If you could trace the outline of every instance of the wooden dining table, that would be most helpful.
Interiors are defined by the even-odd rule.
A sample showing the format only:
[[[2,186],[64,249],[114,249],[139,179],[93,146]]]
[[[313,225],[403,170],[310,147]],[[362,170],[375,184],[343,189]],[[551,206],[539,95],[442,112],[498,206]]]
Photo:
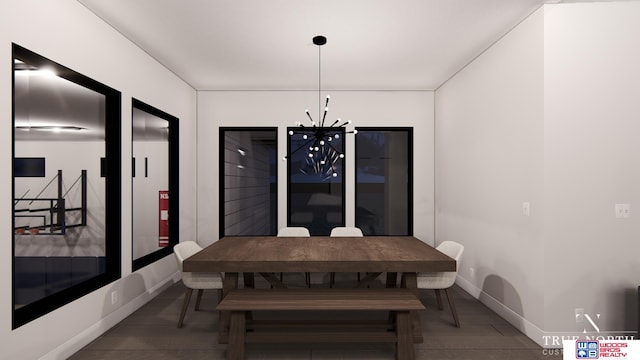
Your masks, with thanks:
[[[183,261],[183,272],[224,272],[223,294],[238,287],[240,272],[244,275],[244,287],[254,287],[253,274],[257,273],[263,276],[275,288],[287,287],[273,274],[283,272],[360,272],[368,274],[355,287],[367,288],[369,284],[383,273],[387,273],[386,287],[404,287],[417,290],[416,274],[422,272],[456,271],[456,261],[417,238],[412,236],[329,237],[325,236],[297,237],[254,236],[250,237],[224,237]],[[224,343],[228,337],[229,315],[223,312],[220,317],[219,342]],[[422,340],[422,334],[419,314],[416,310],[412,315],[414,338]],[[402,282],[397,284],[397,273],[402,273]]]

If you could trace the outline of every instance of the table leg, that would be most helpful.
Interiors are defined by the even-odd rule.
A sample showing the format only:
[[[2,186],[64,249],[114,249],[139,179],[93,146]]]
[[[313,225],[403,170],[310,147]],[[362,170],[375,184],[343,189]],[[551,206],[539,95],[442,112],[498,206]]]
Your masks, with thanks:
[[[230,313],[229,311],[219,311],[219,321],[218,342],[222,344],[228,342],[229,333]],[[238,272],[226,272],[224,276],[223,283],[223,296],[226,296],[230,290],[238,288]]]
[[[259,274],[266,280],[269,282],[272,287],[277,288],[286,288],[286,286],[273,274],[275,273],[260,272]]]
[[[401,286],[411,289],[418,298],[419,296],[417,285],[417,274],[414,272],[405,272],[402,277]],[[423,342],[421,322],[420,319],[420,313],[414,309],[411,313],[411,320],[413,328],[413,338],[419,340],[418,343],[422,343]]]
[[[244,272],[243,275],[243,279],[244,287],[247,288],[255,288],[255,280],[253,272]]]
[[[386,287],[389,288],[393,288],[397,287],[397,272],[387,272],[386,283]]]

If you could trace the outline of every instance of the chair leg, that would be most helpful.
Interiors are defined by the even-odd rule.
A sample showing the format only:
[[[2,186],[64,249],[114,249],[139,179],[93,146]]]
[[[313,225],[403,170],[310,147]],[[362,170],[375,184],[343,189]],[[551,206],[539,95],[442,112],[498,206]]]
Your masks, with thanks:
[[[434,289],[436,295],[437,305],[439,310],[443,310],[443,305],[441,296],[440,291],[439,289]]]
[[[308,288],[312,288],[311,287],[310,272],[306,272],[305,274],[305,278],[306,284]]]
[[[223,297],[223,290],[221,289],[217,289],[217,304],[219,304]]]
[[[201,299],[203,294],[203,289],[198,289],[195,306],[194,310],[195,309],[197,311],[199,310],[200,306]]]
[[[448,302],[451,309],[454,320],[456,327],[460,328],[460,324],[455,307],[452,294],[450,292],[451,288],[448,288],[444,290],[447,297]]]
[[[335,283],[335,272],[331,272],[330,275],[330,280],[329,287],[332,288]]]
[[[186,288],[186,290],[185,294],[182,308],[178,323],[178,328],[182,328],[183,322],[184,317],[189,304],[193,289],[189,288]]]

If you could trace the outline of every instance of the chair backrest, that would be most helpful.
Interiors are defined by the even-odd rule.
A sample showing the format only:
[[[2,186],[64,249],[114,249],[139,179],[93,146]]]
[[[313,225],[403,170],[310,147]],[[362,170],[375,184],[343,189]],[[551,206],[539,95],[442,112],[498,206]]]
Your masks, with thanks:
[[[445,289],[454,285],[457,276],[458,266],[456,263],[456,271],[446,272],[442,272],[418,273],[417,287],[427,289]],[[436,247],[437,250],[456,260],[457,264],[464,250],[464,246],[454,241],[445,241]]]
[[[336,227],[331,230],[330,235],[332,237],[361,237],[364,235],[363,234],[360,228],[356,227]]]
[[[181,273],[183,268],[182,265],[184,260],[202,250],[202,247],[193,241],[184,241],[174,246],[174,253],[178,263]]]
[[[307,228],[303,227],[284,227],[279,230],[277,236],[280,237],[310,237],[310,234]]]
[[[458,262],[464,250],[464,246],[462,244],[452,241],[445,241],[436,247],[437,250],[445,254],[454,259]]]

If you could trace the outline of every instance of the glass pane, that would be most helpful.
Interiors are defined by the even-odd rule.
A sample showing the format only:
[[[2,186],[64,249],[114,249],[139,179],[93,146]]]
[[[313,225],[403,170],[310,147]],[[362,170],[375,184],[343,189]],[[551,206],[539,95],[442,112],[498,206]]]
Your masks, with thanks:
[[[132,119],[133,125],[132,145],[133,163],[132,201],[133,211],[133,260],[138,259],[168,246],[169,240],[169,121],[138,108],[134,106]]]
[[[307,228],[312,235],[329,235],[331,229],[337,226],[344,226],[344,147],[343,143],[344,133],[344,128],[316,128],[305,130],[298,128],[289,128],[288,155],[289,191],[288,222],[289,226],[302,226]]]
[[[411,133],[407,130],[383,130],[359,129],[356,139],[356,226],[361,228],[365,235],[410,235],[412,231],[411,226],[412,211],[411,196],[412,183],[411,175]]]
[[[221,226],[221,236],[250,236],[275,235],[277,230],[277,131],[273,129],[221,129],[221,136],[223,147],[221,154],[224,158],[221,162],[223,177],[222,211],[224,215]]]
[[[14,308],[19,308],[59,292],[105,272],[105,178],[102,173],[105,156],[105,95],[94,91],[58,76],[52,70],[14,58],[15,89],[14,112],[14,224],[15,256],[14,279]]]

